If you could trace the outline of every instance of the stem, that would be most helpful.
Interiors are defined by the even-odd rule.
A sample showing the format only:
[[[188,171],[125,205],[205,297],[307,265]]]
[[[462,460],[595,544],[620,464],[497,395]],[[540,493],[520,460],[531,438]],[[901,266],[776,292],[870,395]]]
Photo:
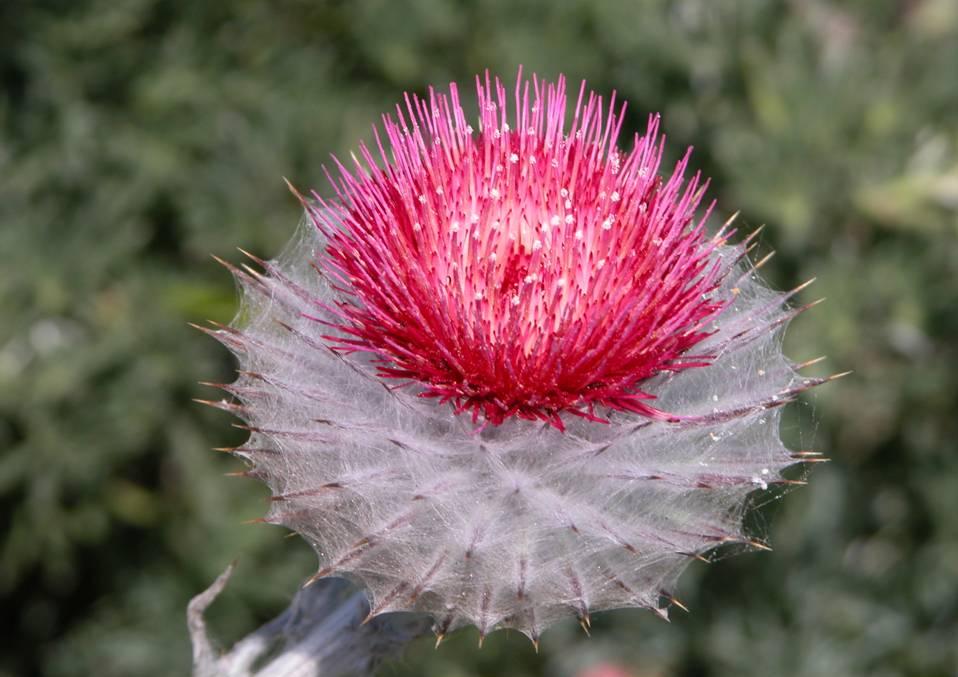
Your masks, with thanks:
[[[383,660],[398,654],[411,641],[429,631],[432,621],[424,615],[404,613],[383,614],[362,625],[369,611],[365,595],[343,579],[322,579],[298,592],[290,606],[280,615],[235,644],[228,652],[218,656],[207,634],[204,613],[225,587],[235,568],[232,563],[207,590],[192,599],[187,608],[187,620],[193,648],[193,677],[341,677],[347,675],[370,675]]]

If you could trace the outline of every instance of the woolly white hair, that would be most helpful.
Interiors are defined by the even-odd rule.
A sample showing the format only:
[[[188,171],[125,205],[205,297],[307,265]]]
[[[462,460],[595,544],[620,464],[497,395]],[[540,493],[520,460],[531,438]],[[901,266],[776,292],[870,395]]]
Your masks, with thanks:
[[[477,431],[469,416],[455,416],[451,407],[416,397],[416,390],[389,388],[366,358],[337,354],[321,337],[330,333],[323,305],[337,294],[313,266],[325,243],[307,218],[291,246],[276,261],[257,260],[263,271],[229,265],[242,291],[242,308],[231,326],[208,330],[238,356],[239,379],[222,387],[239,400],[211,403],[244,418],[251,433],[248,443],[233,450],[272,491],[271,508],[263,521],[287,526],[313,545],[320,562],[315,578],[338,575],[354,580],[366,589],[373,615],[401,610],[431,613],[439,637],[460,626],[475,625],[482,636],[498,628],[516,628],[536,642],[542,630],[563,617],[576,616],[587,626],[590,612],[621,607],[646,607],[666,617],[676,580],[689,562],[724,544],[766,547],[746,533],[742,523],[750,492],[787,481],[781,472],[807,457],[784,447],[779,435],[780,407],[803,390],[826,380],[799,377],[796,365],[782,355],[781,340],[786,323],[805,307],[788,309],[789,293],[772,292],[760,282],[742,244],[719,246],[714,255],[739,260],[716,293],[735,299],[714,322],[713,333],[695,352],[714,355],[713,365],[656,377],[642,387],[657,396],[656,407],[681,415],[681,422],[654,421],[637,415],[607,411],[608,425],[568,416],[566,432],[540,422],[513,420]]]

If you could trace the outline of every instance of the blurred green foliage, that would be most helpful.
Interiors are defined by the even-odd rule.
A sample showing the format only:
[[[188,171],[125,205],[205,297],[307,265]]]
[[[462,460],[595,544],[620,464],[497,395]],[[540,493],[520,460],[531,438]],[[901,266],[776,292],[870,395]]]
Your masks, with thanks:
[[[760,516],[777,551],[694,566],[683,580],[684,599],[694,612],[669,625],[636,610],[602,614],[589,641],[570,622],[547,633],[539,657],[520,639],[499,632],[478,652],[474,630],[458,633],[437,653],[424,641],[385,674],[441,677],[569,675],[600,659],[619,660],[637,676],[955,675],[958,670],[958,75],[958,5],[952,0],[746,0],[395,2],[116,0],[4,1],[0,9],[0,465],[0,675],[184,675],[190,662],[183,614],[187,601],[237,556],[242,567],[211,618],[224,642],[235,639],[283,608],[315,562],[306,545],[273,529],[239,524],[263,512],[264,488],[221,477],[237,464],[207,450],[243,439],[224,414],[202,410],[189,399],[208,395],[196,380],[230,380],[227,352],[186,326],[188,321],[229,320],[236,304],[231,280],[209,257],[238,245],[266,256],[279,252],[300,216],[280,177],[325,190],[321,166],[331,152],[349,151],[403,91],[469,79],[487,66],[511,79],[519,63],[544,75],[587,79],[596,90],[617,89],[630,103],[632,129],[651,111],[661,111],[673,154],[691,143],[724,213],[741,209],[745,227],[767,222],[763,244],[780,252],[766,271],[779,287],[818,276],[811,292],[830,297],[790,329],[786,350],[797,360],[828,353],[832,371],[855,369],[856,376],[819,389],[811,406],[792,406],[785,432],[795,445],[823,449],[835,460],[813,474],[810,486],[766,505]]]

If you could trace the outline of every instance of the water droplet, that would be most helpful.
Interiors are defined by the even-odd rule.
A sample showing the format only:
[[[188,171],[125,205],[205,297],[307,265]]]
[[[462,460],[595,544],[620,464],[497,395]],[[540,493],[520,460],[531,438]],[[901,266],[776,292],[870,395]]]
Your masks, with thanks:
[[[510,163],[514,164],[518,163],[519,158],[518,154],[514,153],[512,153],[509,157],[509,159]]]

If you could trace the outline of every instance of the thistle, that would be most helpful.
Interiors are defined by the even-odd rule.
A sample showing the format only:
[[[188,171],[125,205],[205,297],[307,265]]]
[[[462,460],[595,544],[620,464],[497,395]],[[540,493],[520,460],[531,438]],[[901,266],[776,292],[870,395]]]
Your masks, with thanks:
[[[802,287],[781,294],[764,287],[749,256],[755,234],[733,243],[731,221],[711,235],[705,226],[713,205],[700,210],[707,182],[687,175],[689,152],[663,176],[663,143],[657,115],[625,151],[618,144],[625,108],[581,88],[569,122],[565,83],[520,76],[511,94],[497,81],[477,79],[478,121],[471,127],[454,85],[425,99],[408,95],[348,166],[338,161],[329,176],[336,197],[301,197],[307,215],[298,236],[279,259],[231,268],[243,293],[243,307],[233,324],[208,330],[236,354],[241,364],[237,381],[219,386],[236,398],[212,403],[241,417],[251,434],[245,446],[229,449],[272,489],[271,508],[262,521],[286,526],[310,541],[321,562],[312,580],[332,575],[353,579],[368,591],[372,616],[397,609],[427,612],[439,639],[455,628],[474,624],[482,637],[498,628],[516,628],[536,643],[544,627],[574,615],[587,631],[594,610],[643,606],[666,618],[677,578],[689,562],[729,543],[765,549],[742,528],[748,494],[786,480],[782,471],[817,455],[787,450],[779,438],[780,407],[825,378],[803,379],[779,347],[787,321],[808,307],[787,304]]]

